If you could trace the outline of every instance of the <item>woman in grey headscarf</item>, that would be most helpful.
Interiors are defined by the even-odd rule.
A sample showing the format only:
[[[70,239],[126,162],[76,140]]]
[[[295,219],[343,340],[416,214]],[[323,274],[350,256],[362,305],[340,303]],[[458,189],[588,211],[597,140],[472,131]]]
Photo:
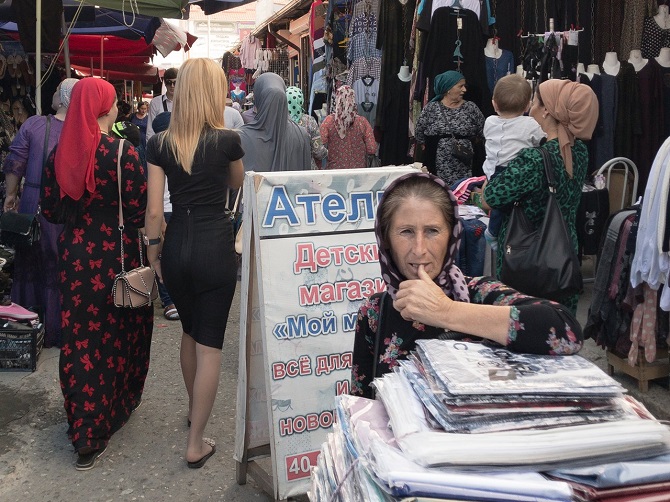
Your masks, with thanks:
[[[70,101],[73,86],[79,80],[70,78],[62,81],[53,96],[52,105],[55,115],[36,115],[27,119],[12,142],[9,155],[5,159],[3,167],[6,185],[6,195],[3,205],[3,210],[35,214],[38,207],[44,164],[47,156],[58,142]],[[57,239],[62,230],[62,225],[49,223],[40,215],[41,234],[40,243],[16,253],[14,267],[14,278],[11,294],[12,301],[25,306],[42,306],[45,318],[45,333],[44,346],[49,347],[54,346],[61,347],[61,308],[57,265],[58,261]],[[21,194],[19,194],[21,178],[25,178]]]
[[[305,130],[289,119],[285,82],[279,75],[268,72],[258,77],[253,89],[255,106],[257,112],[253,121],[241,127],[239,131],[242,147],[245,152],[243,160],[245,171],[267,172],[271,171],[310,170],[311,166],[310,157],[310,138]]]

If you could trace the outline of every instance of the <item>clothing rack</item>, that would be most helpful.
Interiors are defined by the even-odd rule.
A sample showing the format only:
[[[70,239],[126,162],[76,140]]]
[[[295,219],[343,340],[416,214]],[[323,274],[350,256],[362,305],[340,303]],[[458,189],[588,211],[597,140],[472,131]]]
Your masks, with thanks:
[[[539,37],[544,37],[548,33],[552,33],[556,35],[563,35],[568,34],[572,32],[583,32],[585,29],[581,28],[573,30],[563,31],[558,31],[558,32],[554,30],[555,25],[554,22],[554,18],[549,18],[549,30],[544,33],[539,33],[533,34],[529,33],[526,35],[520,35],[520,38]]]

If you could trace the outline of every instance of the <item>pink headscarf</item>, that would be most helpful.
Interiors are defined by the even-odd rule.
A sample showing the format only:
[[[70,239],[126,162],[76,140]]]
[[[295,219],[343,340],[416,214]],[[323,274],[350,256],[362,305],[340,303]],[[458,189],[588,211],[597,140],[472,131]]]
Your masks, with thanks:
[[[347,85],[343,85],[338,88],[336,96],[336,102],[334,116],[335,126],[339,137],[342,139],[346,136],[347,130],[351,127],[357,115],[355,93],[353,89]]]
[[[558,137],[561,153],[568,175],[572,178],[573,166],[571,146],[574,146],[575,138],[585,140],[591,139],[594,130],[598,119],[599,113],[597,97],[587,85],[565,80],[552,79],[541,83],[539,89],[541,99],[548,113],[559,122],[558,129]]]
[[[90,193],[95,192],[95,157],[101,134],[97,119],[110,111],[116,99],[116,92],[113,85],[101,79],[91,77],[80,80],[73,86],[70,104],[60,137],[55,158],[55,175],[61,190],[61,199],[66,195],[77,201],[83,196],[85,189]]]

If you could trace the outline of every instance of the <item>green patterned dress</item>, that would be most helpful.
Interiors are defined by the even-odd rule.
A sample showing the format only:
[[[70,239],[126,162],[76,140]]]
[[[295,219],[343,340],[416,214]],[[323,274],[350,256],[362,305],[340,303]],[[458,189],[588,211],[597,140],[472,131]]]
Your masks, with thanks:
[[[510,209],[513,202],[520,201],[525,213],[532,223],[538,226],[543,219],[548,195],[548,187],[541,154],[537,149],[529,148],[521,151],[517,157],[511,161],[505,169],[488,183],[484,193],[486,201],[490,207],[497,209]],[[546,141],[544,147],[550,154],[554,167],[555,177],[558,183],[557,200],[561,211],[565,219],[576,253],[578,248],[576,228],[576,215],[588,166],[588,153],[586,145],[578,139],[572,149],[573,161],[573,178],[568,177],[560,152],[558,140]],[[575,315],[579,296],[575,294],[562,299],[561,303],[568,307]],[[506,213],[498,237],[498,242],[505,243],[510,212]],[[497,275],[500,275],[502,263],[502,253],[498,253],[496,267]]]

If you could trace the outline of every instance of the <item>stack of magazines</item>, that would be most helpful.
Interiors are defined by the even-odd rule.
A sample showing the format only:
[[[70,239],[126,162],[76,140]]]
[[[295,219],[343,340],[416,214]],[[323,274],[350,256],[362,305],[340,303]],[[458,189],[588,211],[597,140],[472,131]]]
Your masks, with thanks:
[[[607,490],[636,487],[653,493],[657,486],[670,487],[670,469],[664,461],[670,458],[670,428],[654,419],[639,402],[624,396],[622,387],[593,364],[578,356],[552,357],[516,354],[481,344],[435,340],[419,341],[416,353],[393,372],[375,380],[378,401],[348,396],[338,396],[336,406],[338,420],[312,473],[311,501],[389,501],[411,496],[453,500],[536,501],[598,500],[603,486],[595,484],[604,472],[625,472],[619,483],[608,477]],[[649,478],[650,465],[655,466],[653,484]]]

